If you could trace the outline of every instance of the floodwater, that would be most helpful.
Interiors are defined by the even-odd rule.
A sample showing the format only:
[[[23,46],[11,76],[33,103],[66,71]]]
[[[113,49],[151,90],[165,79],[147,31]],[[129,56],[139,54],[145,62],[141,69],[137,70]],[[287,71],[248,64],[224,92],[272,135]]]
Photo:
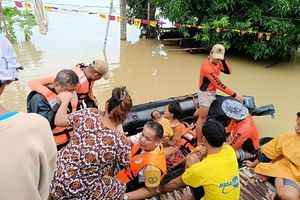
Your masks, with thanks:
[[[174,96],[189,94],[196,92],[199,66],[202,61],[207,55],[201,54],[194,55],[184,52],[171,52],[158,41],[139,39],[139,32],[134,26],[128,26],[128,42],[120,42],[120,31],[118,22],[111,22],[107,46],[107,53],[110,70],[110,79],[106,81],[100,79],[95,86],[95,92],[101,107],[109,96],[112,89],[117,86],[126,85],[131,94],[135,104],[158,100]],[[47,36],[40,35],[35,29],[31,42],[20,42],[15,46],[19,62],[26,68],[21,73],[21,81],[11,84],[6,90],[0,102],[11,110],[20,111],[26,111],[26,95],[30,92],[25,81],[45,75],[54,74],[61,69],[70,68],[77,63],[83,62],[87,63],[96,58],[103,58],[103,50],[106,21],[96,16],[81,13],[59,12],[48,12],[49,30]],[[262,135],[277,135],[283,132],[293,130],[295,119],[295,112],[300,111],[299,90],[298,82],[300,78],[300,57],[296,56],[290,63],[281,63],[272,68],[264,68],[267,64],[236,57],[228,57],[233,70],[233,75],[223,77],[224,82],[240,94],[255,96],[257,105],[274,104],[276,108],[276,115],[274,119],[267,117],[256,117],[256,122]]]

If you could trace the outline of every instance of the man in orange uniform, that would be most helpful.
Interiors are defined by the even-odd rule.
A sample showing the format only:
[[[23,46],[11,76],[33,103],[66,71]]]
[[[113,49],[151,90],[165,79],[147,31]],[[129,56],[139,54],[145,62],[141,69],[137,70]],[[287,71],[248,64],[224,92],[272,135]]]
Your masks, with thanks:
[[[206,149],[206,155],[197,151],[188,155],[186,159],[186,167],[185,172],[165,185],[161,186],[156,192],[169,192],[186,186],[190,186],[194,190],[200,192],[195,197],[195,199],[200,200],[203,196],[205,200],[240,200],[240,191],[239,174],[238,163],[236,157],[235,152],[231,146],[225,143],[226,135],[225,130],[222,124],[215,120],[210,119],[205,122],[203,129],[203,148]],[[147,196],[153,196],[153,193]],[[198,188],[202,188],[199,191]],[[201,148],[199,148],[200,152]]]
[[[198,92],[198,99],[199,107],[195,114],[196,117],[198,117],[197,124],[198,139],[202,137],[201,129],[202,125],[206,120],[211,103],[216,99],[216,89],[220,90],[228,95],[233,97],[242,102],[243,101],[243,97],[232,90],[223,84],[220,79],[221,71],[225,74],[231,74],[231,70],[224,58],[225,54],[225,50],[224,46],[220,44],[213,45],[213,47],[208,58],[204,60],[201,66],[200,71],[200,76],[198,84],[199,91]]]
[[[27,98],[27,113],[36,113],[42,116],[47,119],[51,127],[58,150],[59,149],[66,145],[69,140],[69,130],[65,127],[55,127],[54,121],[57,110],[52,108],[44,95],[34,91],[31,91]],[[51,91],[55,97],[60,93],[67,91],[71,92],[75,91],[76,87],[78,83],[78,77],[73,70],[61,70],[57,75],[53,83],[47,85],[47,89]],[[69,113],[72,111],[70,106]]]
[[[236,150],[237,156],[240,161],[253,158],[257,156],[257,152],[259,148],[259,133],[257,128],[247,108],[237,101],[228,99],[221,104],[222,109],[226,116],[230,118],[231,120],[227,128],[227,133],[229,133],[227,140],[230,145]]]
[[[102,78],[107,79],[108,68],[105,62],[101,60],[96,60],[87,66],[83,64],[78,64],[75,68],[71,69],[76,73],[79,78],[79,83],[77,87],[76,92],[78,96],[78,102],[73,101],[73,105],[77,104],[78,108],[76,109],[81,109],[85,107],[91,108],[92,107],[97,107],[96,99],[93,93],[93,88],[94,82]],[[55,78],[54,76],[45,77],[28,81],[28,84],[31,90],[39,93],[43,95],[47,100],[51,108],[58,109],[60,100],[56,96],[56,95],[47,88],[47,85],[53,83]]]
[[[126,184],[128,193],[125,195],[125,199],[139,199],[144,196],[145,190],[156,188],[159,186],[161,179],[166,172],[166,160],[163,148],[161,144],[163,136],[163,128],[158,122],[150,121],[145,124],[139,143],[133,144],[132,147],[130,163],[130,168],[121,170],[117,175],[118,180],[122,183]]]

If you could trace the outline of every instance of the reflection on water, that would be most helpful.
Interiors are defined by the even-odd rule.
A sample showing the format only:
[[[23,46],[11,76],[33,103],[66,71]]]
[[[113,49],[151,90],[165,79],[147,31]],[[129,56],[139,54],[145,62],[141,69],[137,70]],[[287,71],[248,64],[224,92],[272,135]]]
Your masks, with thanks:
[[[111,78],[107,81],[101,80],[96,83],[96,95],[102,107],[114,86],[126,85],[131,93],[135,104],[162,99],[172,96],[176,96],[193,93],[196,89],[200,63],[208,55],[194,55],[182,52],[168,52],[166,47],[162,46],[159,41],[139,40],[138,31],[134,27],[128,26],[128,42],[119,42],[119,24],[112,22],[109,36],[107,50],[108,60],[110,64]],[[19,61],[25,68],[21,75],[21,82],[10,84],[0,102],[14,110],[25,110],[25,103],[28,92],[26,81],[41,75],[54,74],[62,68],[70,68],[80,62],[88,62],[95,58],[103,58],[103,47],[106,22],[97,17],[85,14],[63,13],[48,13],[49,21],[49,32],[47,36],[42,36],[35,31],[32,41],[16,45],[16,50]],[[233,75],[224,78],[224,82],[237,91],[243,94],[255,96],[257,105],[262,105],[271,103],[275,104],[277,111],[275,119],[261,117],[256,119],[259,128],[264,135],[275,135],[287,130],[292,130],[294,123],[295,113],[300,110],[300,102],[297,98],[299,91],[297,83],[300,78],[300,58],[296,58],[290,63],[282,63],[273,68],[265,68],[266,63],[259,63],[235,57],[230,57],[229,61],[233,69]]]
[[[20,43],[18,47],[15,48],[16,52],[16,53],[18,56],[18,61],[24,65],[25,66],[40,66],[41,62],[41,61],[43,58],[43,51],[36,48],[36,47],[33,43],[29,41],[30,42],[24,42]]]

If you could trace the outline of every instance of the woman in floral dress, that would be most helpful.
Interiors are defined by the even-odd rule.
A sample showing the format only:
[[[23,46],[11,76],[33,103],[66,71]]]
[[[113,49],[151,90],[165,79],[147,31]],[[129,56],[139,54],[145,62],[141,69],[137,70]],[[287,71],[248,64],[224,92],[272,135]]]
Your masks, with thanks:
[[[89,109],[84,109],[69,115],[65,112],[68,104],[71,99],[71,94],[65,93],[60,95],[61,105],[56,115],[55,122],[57,126],[73,126],[73,131],[70,135],[70,143],[58,153],[57,168],[50,189],[50,198],[55,200],[72,199],[90,200],[95,199],[115,199],[113,200],[123,199],[125,191],[125,186],[121,184],[113,177],[117,166],[128,167],[129,163],[130,147],[125,135],[116,129],[126,118],[132,106],[132,101],[124,86],[123,88],[115,88],[112,92],[111,98],[106,102],[105,113],[98,113],[97,110]]]

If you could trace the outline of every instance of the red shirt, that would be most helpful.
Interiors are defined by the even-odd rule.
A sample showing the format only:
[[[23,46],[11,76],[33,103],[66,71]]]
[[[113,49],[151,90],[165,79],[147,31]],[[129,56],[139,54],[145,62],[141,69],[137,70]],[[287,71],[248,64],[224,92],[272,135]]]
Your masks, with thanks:
[[[214,92],[218,89],[231,96],[232,95],[234,94],[234,91],[229,88],[222,83],[219,78],[221,73],[222,72],[226,74],[231,74],[231,70],[224,60],[222,63],[214,64],[210,63],[209,58],[208,58],[206,59],[205,59],[201,66],[200,71],[199,87],[200,91],[205,91]]]
[[[256,151],[259,147],[259,133],[257,128],[252,118],[253,117],[249,115],[249,116],[244,119],[245,120],[238,121],[232,120],[230,123],[228,127],[230,135],[230,145],[236,150],[240,149],[243,145],[246,140],[249,139],[252,141],[253,146],[255,149]]]

